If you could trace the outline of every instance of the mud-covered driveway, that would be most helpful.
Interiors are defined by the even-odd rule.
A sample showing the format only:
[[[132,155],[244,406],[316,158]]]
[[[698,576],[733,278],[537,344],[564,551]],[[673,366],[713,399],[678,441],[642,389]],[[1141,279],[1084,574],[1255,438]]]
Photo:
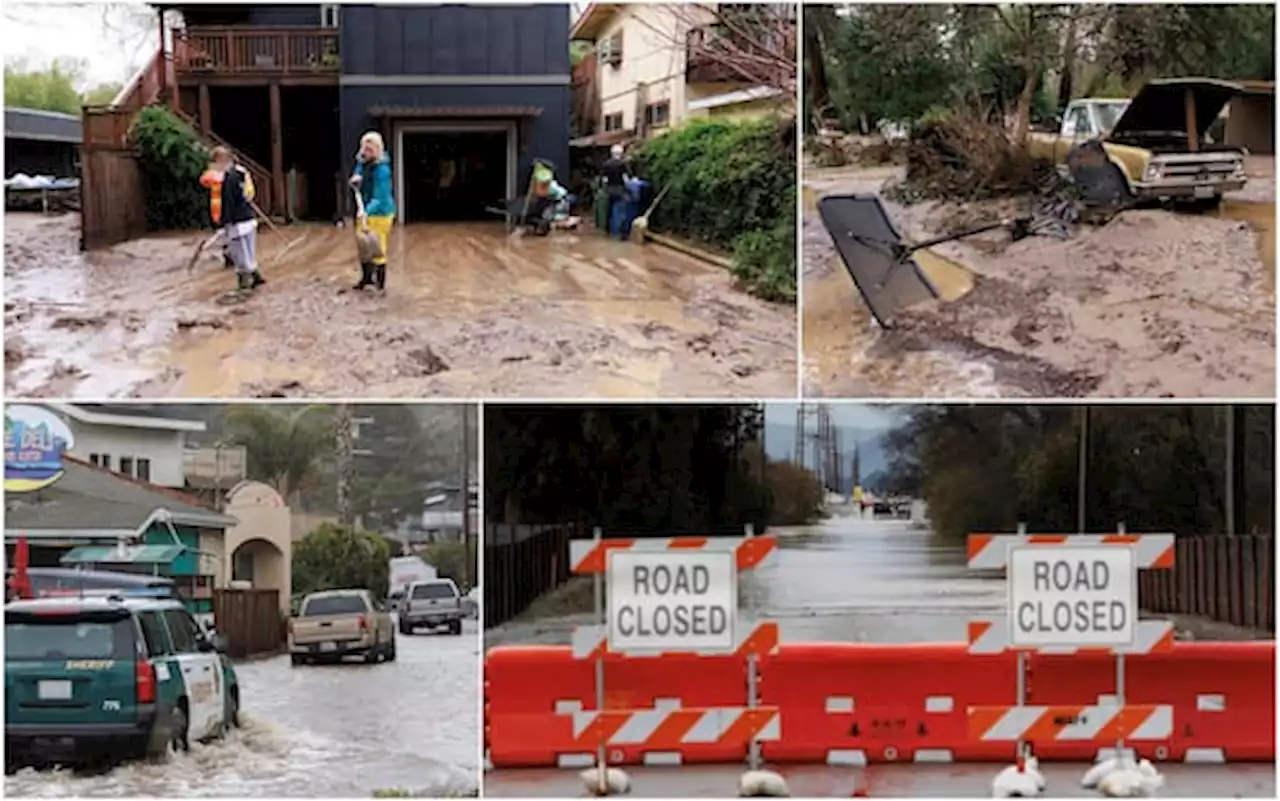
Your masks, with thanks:
[[[1125,212],[1101,228],[1082,228],[1067,242],[1037,236],[1010,245],[1004,233],[943,245],[918,254],[923,267],[939,282],[943,299],[899,313],[890,332],[876,328],[813,206],[821,195],[876,192],[899,172],[893,168],[831,170],[806,168],[802,291],[805,393],[814,396],[959,397],[1273,397],[1275,389],[1275,184],[1270,165],[1258,166],[1245,192],[1228,198],[1219,212],[1201,215],[1156,209]],[[951,229],[961,208],[955,204],[922,203],[907,207],[884,201],[903,235],[916,241]]]
[[[661,247],[614,242],[594,234],[557,233],[547,238],[508,237],[500,224],[411,226],[392,242],[387,296],[349,291],[359,274],[351,228],[292,226],[282,236],[264,229],[260,234],[260,262],[268,282],[249,302],[223,306],[216,301],[235,281],[212,254],[188,273],[186,264],[199,238],[196,234],[156,236],[90,254],[79,254],[76,216],[16,215],[6,217],[6,378],[9,394],[27,397],[492,396],[792,396],[796,385],[795,308],[762,302],[735,288],[725,271]]]

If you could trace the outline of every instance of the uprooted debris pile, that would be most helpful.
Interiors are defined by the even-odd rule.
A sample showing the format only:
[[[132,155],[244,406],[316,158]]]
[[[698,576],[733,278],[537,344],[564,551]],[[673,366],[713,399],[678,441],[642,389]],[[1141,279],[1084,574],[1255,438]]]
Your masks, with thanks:
[[[816,167],[838,167],[855,164],[865,166],[878,166],[904,163],[906,156],[905,142],[900,140],[889,140],[880,135],[864,136],[824,130],[807,138],[804,146]]]
[[[1000,127],[979,120],[959,117],[924,124],[912,132],[907,148],[905,179],[890,189],[889,195],[895,200],[908,204],[926,200],[970,201],[1039,193],[1056,178],[1056,172],[1049,162],[1033,158],[1026,149],[1015,144]]]

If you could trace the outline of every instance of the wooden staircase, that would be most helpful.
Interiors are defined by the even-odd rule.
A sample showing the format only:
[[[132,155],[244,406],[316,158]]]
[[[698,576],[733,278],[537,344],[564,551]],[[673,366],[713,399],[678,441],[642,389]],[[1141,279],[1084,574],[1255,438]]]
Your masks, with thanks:
[[[163,96],[163,87],[177,85],[173,65],[160,49],[156,53],[113,100],[109,107],[110,113],[128,116],[129,122],[143,107],[162,104],[188,125],[206,147],[224,146],[231,150],[237,162],[251,174],[256,190],[256,202],[263,211],[278,221],[285,218],[285,198],[275,196],[272,172],[214,132],[201,132],[199,122],[176,105],[176,92],[169,96]],[[161,81],[162,70],[166,79]]]

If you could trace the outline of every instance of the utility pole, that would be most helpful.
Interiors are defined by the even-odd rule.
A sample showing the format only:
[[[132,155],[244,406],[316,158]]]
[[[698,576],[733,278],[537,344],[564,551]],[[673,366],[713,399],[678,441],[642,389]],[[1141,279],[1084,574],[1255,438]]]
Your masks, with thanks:
[[[354,425],[349,404],[337,404],[335,420],[336,494],[336,505],[340,525],[350,529],[354,523],[351,499],[352,472],[354,451]]]
[[[1088,405],[1081,405],[1079,444],[1078,471],[1078,529],[1077,533],[1087,533],[1086,529],[1087,471],[1089,419],[1090,414]]]
[[[462,584],[469,590],[471,583],[471,531],[470,456],[469,428],[470,408],[469,404],[461,404],[462,422],[460,438],[462,486],[462,529],[464,550],[462,564]]]

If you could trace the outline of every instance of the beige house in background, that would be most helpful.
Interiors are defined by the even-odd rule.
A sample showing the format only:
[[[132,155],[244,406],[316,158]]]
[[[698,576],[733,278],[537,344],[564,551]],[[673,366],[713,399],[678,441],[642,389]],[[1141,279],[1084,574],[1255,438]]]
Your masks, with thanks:
[[[280,609],[284,614],[289,612],[291,599],[292,517],[290,510],[278,492],[266,484],[255,481],[242,481],[227,492],[225,511],[240,522],[226,531],[223,558],[229,587],[236,588],[277,589]]]
[[[701,63],[696,45],[700,37],[718,35],[711,27],[717,16],[699,4],[651,4],[591,3],[577,19],[570,33],[570,40],[592,42],[593,52],[584,57],[596,59],[592,89],[599,107],[594,133],[612,141],[625,131],[640,139],[698,117],[744,119],[764,116],[776,108],[780,99],[777,90],[729,79],[718,64]]]

